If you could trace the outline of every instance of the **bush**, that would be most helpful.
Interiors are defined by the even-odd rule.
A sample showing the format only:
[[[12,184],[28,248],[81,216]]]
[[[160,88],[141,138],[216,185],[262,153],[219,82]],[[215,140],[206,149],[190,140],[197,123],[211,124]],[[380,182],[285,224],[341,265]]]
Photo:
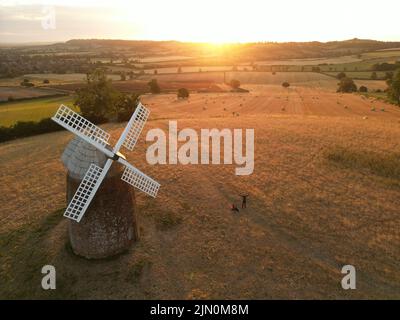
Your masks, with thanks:
[[[15,100],[13,96],[9,95],[11,96],[8,96],[7,100],[10,102],[14,101]]]
[[[241,84],[239,80],[233,79],[230,81],[230,85],[233,89],[237,89],[239,88]]]
[[[135,94],[129,95],[125,94],[121,94],[117,102],[116,101],[117,116],[117,120],[118,122],[129,121],[132,115],[136,109],[139,99],[139,95]]]
[[[83,116],[89,119],[101,119],[109,117],[111,118],[116,117],[115,103],[120,93],[114,89],[110,80],[108,80],[103,69],[95,69],[92,74],[88,74],[87,79],[87,83],[85,87],[78,89],[74,105],[78,106]]]
[[[349,93],[357,91],[357,87],[352,79],[348,78],[349,77],[345,77],[341,79],[341,80],[338,84],[338,92]]]
[[[283,82],[282,85],[284,88],[287,88],[291,85],[287,82]]]
[[[336,77],[338,77],[336,78],[340,80],[346,77],[346,74],[343,72],[339,72],[341,73],[338,73]]]
[[[21,82],[20,85],[26,87],[32,87],[35,85],[32,83],[28,81],[30,80],[26,81],[24,81],[28,79],[23,79],[25,80]]]
[[[399,70],[392,79],[387,80],[387,83],[389,87],[387,93],[389,98],[391,99],[400,106],[400,70]]]
[[[48,79],[44,79],[43,82],[43,84],[49,84],[50,82]]]
[[[62,127],[53,121],[49,118],[45,118],[37,122],[30,121],[26,122],[22,121],[18,121],[17,123],[10,127],[0,127],[0,142],[2,142],[13,139],[31,136],[39,134],[57,131],[63,129]]]
[[[8,127],[0,126],[0,142],[4,142],[9,140],[26,137],[47,133],[63,130],[65,129],[59,125],[49,118],[45,118],[37,122],[29,121],[27,122],[23,121],[19,121],[12,126]],[[104,123],[108,120],[104,118],[95,118],[93,117],[88,120],[96,124]]]
[[[148,86],[150,87],[150,92],[154,94],[157,94],[161,92],[161,89],[156,79],[152,79],[152,80],[148,82]]]
[[[391,80],[393,78],[394,74],[393,72],[386,72],[385,75],[385,80]]]
[[[180,98],[189,98],[189,91],[185,88],[181,88],[178,90],[177,97]]]
[[[376,72],[372,72],[371,77],[372,80],[376,80],[378,77],[377,78],[377,73]]]
[[[363,93],[368,92],[368,88],[365,86],[360,86],[359,88],[359,92],[365,92]]]

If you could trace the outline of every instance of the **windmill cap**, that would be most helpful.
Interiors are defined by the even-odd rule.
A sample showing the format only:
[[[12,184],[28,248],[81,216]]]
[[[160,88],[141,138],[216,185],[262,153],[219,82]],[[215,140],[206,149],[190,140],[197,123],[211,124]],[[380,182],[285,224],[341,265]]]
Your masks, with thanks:
[[[61,159],[64,165],[67,169],[69,174],[72,178],[79,179],[83,179],[90,165],[94,164],[100,167],[103,167],[107,159],[104,153],[103,153],[90,144],[78,137],[76,137],[70,141],[63,153]]]

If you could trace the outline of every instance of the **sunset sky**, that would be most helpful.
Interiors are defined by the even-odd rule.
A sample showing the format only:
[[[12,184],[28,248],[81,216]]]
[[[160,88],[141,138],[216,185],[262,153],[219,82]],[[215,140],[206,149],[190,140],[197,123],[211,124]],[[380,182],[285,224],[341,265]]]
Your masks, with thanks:
[[[56,0],[39,1],[33,0],[0,0],[0,43],[29,42],[48,42],[63,41],[75,38],[103,38],[169,40],[212,42],[291,41],[322,41],[341,40],[353,38],[364,38],[391,41],[400,41],[399,15],[400,9],[400,0],[367,1],[363,0],[283,0],[279,1],[261,0],[154,0],[150,1],[100,0],[70,0],[66,1]]]

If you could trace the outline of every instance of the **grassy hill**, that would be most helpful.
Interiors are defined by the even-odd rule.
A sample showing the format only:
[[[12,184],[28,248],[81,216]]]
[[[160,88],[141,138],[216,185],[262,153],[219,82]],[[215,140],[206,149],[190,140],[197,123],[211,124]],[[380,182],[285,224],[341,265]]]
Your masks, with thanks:
[[[61,216],[65,204],[65,171],[60,160],[60,154],[73,135],[65,131],[28,138],[0,144],[0,161],[3,167],[0,173],[0,298],[51,298],[191,299],[200,298],[229,299],[331,299],[400,298],[400,266],[398,257],[400,220],[399,215],[400,176],[399,171],[400,108],[354,94],[338,94],[322,88],[300,86],[287,89],[274,85],[247,85],[251,92],[246,94],[230,93],[192,94],[188,100],[178,100],[174,94],[146,95],[142,101],[151,111],[151,116],[134,151],[126,153],[128,159],[134,160],[136,166],[158,180],[162,186],[158,197],[152,200],[140,193],[136,193],[141,235],[141,240],[125,254],[108,260],[88,261],[74,256],[68,244],[66,220]],[[147,130],[154,128],[167,128],[169,119],[178,119],[178,129],[187,128],[255,128],[255,168],[252,176],[234,176],[235,165],[148,165],[145,156],[148,145],[144,140]],[[57,291],[40,290],[40,268],[45,264],[55,265],[57,272]],[[341,267],[346,264],[355,265],[357,272],[357,290],[341,290]],[[249,194],[247,209],[232,214],[230,203],[239,203],[241,191]],[[108,124],[103,127],[117,139],[123,128],[121,124]]]

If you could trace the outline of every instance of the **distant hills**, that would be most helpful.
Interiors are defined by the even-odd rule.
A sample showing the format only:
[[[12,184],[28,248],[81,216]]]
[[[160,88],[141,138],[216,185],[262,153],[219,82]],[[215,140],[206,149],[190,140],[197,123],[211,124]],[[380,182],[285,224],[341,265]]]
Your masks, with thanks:
[[[197,58],[215,56],[229,60],[239,62],[244,59],[248,61],[251,60],[279,60],[284,59],[307,58],[337,57],[347,55],[355,55],[370,51],[396,48],[400,48],[400,42],[388,42],[364,39],[353,39],[341,41],[321,42],[286,42],[282,43],[274,42],[236,43],[226,44],[219,46],[211,46],[205,43],[196,43],[172,41],[130,40],[106,39],[73,39],[68,41],[52,44],[42,44],[26,46],[26,47],[17,46],[13,49],[34,53],[58,53],[63,52],[71,54],[76,53],[91,52],[96,55],[107,54],[111,54],[117,56],[130,56],[174,55],[187,56]]]

